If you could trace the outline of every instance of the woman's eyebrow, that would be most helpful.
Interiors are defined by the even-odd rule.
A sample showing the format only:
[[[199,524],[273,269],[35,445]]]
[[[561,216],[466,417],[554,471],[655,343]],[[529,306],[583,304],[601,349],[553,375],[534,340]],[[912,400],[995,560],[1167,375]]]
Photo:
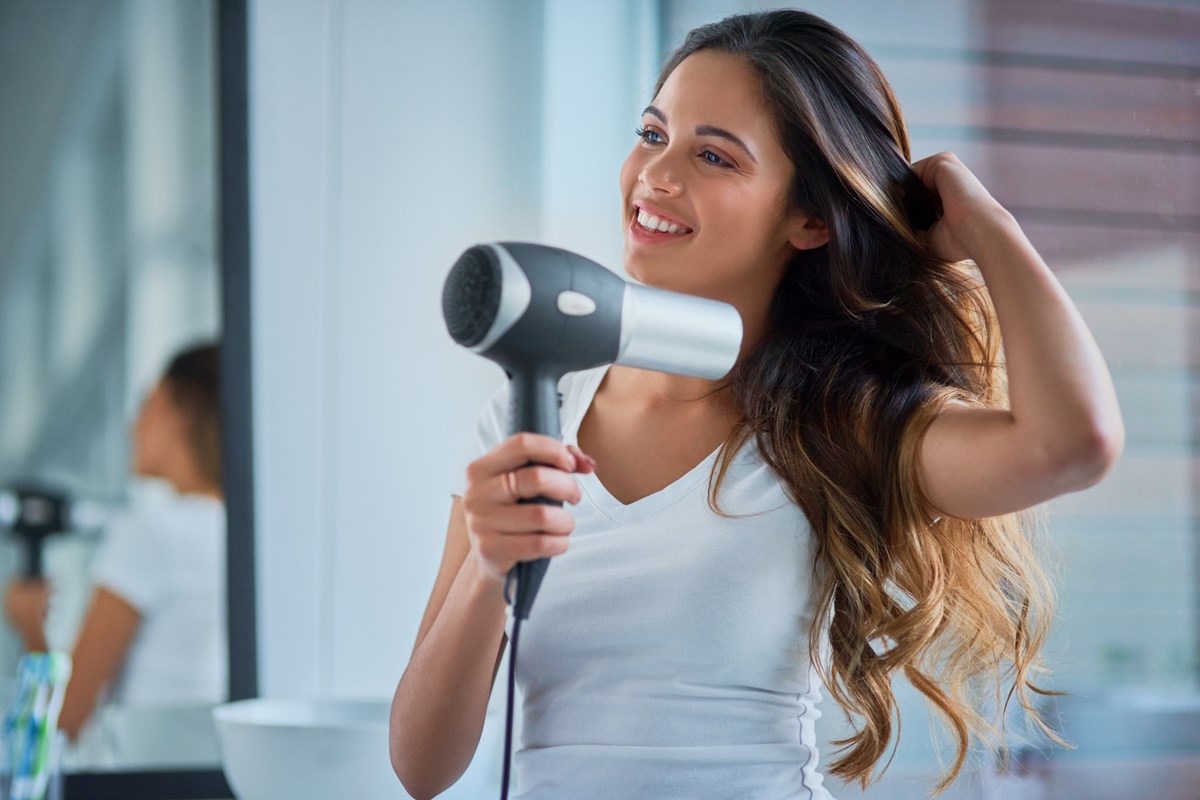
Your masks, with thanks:
[[[757,160],[749,148],[740,138],[728,131],[714,126],[706,125],[698,125],[695,130],[696,134],[702,136],[714,136],[731,141],[745,151],[752,161],[757,165]],[[642,114],[650,114],[660,119],[664,125],[668,124],[666,115],[659,109],[652,105],[648,105]]]

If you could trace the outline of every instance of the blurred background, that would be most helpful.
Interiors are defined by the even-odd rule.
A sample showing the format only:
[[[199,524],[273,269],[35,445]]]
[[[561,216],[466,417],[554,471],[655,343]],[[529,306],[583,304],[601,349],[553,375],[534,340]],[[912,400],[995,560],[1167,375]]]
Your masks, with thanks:
[[[0,4],[0,314],[0,488],[35,482],[91,507],[90,522],[44,541],[45,572],[54,590],[45,632],[50,646],[70,652],[91,596],[90,568],[108,522],[135,507],[164,501],[166,486],[131,474],[133,419],[173,352],[197,340],[218,338],[221,326],[218,296],[215,19],[213,2],[6,0]],[[118,731],[125,723],[98,723],[70,760],[72,769],[119,769],[156,762],[216,765],[215,739],[196,750],[138,746]],[[25,568],[27,548],[6,532],[0,545],[0,571],[6,583]],[[4,627],[0,645],[0,670],[7,702],[21,647],[10,627]],[[149,739],[188,741],[196,720],[167,715],[156,723]]]
[[[489,240],[531,240],[573,249],[622,272],[618,171],[666,54],[690,28],[738,12],[777,5],[706,0],[440,0],[252,0],[248,3],[252,300],[257,608],[238,609],[258,620],[258,685],[264,697],[390,697],[410,653],[441,555],[454,485],[471,455],[474,419],[504,375],[451,343],[440,317],[441,282],[462,249]],[[797,4],[836,23],[866,47],[891,81],[909,125],[913,160],[951,149],[1010,210],[1083,313],[1113,371],[1128,431],[1124,456],[1101,485],[1048,503],[1051,539],[1062,563],[1060,616],[1047,652],[1052,687],[1071,692],[1054,710],[1074,752],[1033,742],[1002,777],[984,752],[945,797],[1200,798],[1200,548],[1198,542],[1200,376],[1200,8],[1193,2],[1070,0],[928,0],[827,2]],[[171,349],[220,327],[214,269],[212,4],[181,0],[5,1],[0,15],[0,478],[60,476],[82,490],[115,500],[131,494],[124,449],[132,406]],[[924,703],[900,685],[903,740],[883,781],[864,792],[829,781],[836,797],[924,798],[940,766]],[[446,797],[494,797],[499,791],[504,693],[499,686],[473,766]],[[71,577],[83,571],[92,539],[62,537],[49,557],[62,592],[52,615],[60,642],[72,639]],[[833,740],[849,729],[826,701],[823,736]],[[11,637],[2,664],[16,663]]]

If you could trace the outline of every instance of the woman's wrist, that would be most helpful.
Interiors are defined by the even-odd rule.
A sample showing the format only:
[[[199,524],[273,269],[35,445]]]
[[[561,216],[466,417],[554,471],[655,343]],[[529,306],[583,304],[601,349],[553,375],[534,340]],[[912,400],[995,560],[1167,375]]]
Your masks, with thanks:
[[[22,637],[25,647],[28,652],[49,652],[49,647],[43,629],[34,629],[22,631]]]
[[[468,553],[466,560],[463,566],[471,593],[472,597],[492,600],[502,607],[504,603],[503,594],[504,580],[496,578],[485,571],[476,552],[473,548]]]
[[[1022,232],[1014,215],[998,203],[990,203],[975,210],[962,225],[957,233],[957,237],[963,249],[967,252],[968,256],[978,264],[981,257],[984,257],[998,237],[1007,238]]]

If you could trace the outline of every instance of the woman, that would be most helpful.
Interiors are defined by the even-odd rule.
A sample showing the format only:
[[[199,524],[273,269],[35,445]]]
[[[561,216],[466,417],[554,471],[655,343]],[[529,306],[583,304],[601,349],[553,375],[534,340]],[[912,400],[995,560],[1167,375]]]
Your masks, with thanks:
[[[745,321],[743,348],[730,376],[714,382],[613,366],[564,377],[563,438],[502,434],[503,386],[480,421],[480,456],[468,466],[462,499],[454,503],[443,561],[409,664],[394,694],[391,733],[392,765],[414,797],[431,797],[454,782],[473,757],[497,665],[507,643],[501,585],[514,562],[554,555],[521,643],[517,677],[524,699],[522,748],[513,755],[519,797],[823,797],[814,723],[821,684],[858,725],[826,772],[867,785],[894,737],[892,677],[904,675],[946,719],[958,751],[937,792],[959,774],[973,737],[999,738],[996,721],[980,713],[980,700],[1015,700],[1039,721],[1030,696],[1051,614],[1052,590],[1035,556],[1026,509],[1097,483],[1111,468],[1123,447],[1123,425],[1110,375],[1081,317],[1014,219],[951,152],[911,163],[901,111],[875,62],[839,29],[808,13],[787,10],[737,16],[692,31],[663,69],[621,174],[626,272],[646,284],[732,303]],[[574,504],[573,510],[515,502],[540,494]],[[710,477],[707,498],[695,476]]]
[[[218,347],[204,344],[177,354],[141,406],[134,430],[133,465],[136,475],[167,481],[176,496],[133,513],[108,528],[91,570],[95,590],[72,652],[73,667],[59,719],[59,727],[74,742],[94,712],[106,688],[110,701],[127,706],[162,706],[221,702],[227,695],[227,657],[224,612],[225,515],[221,485],[218,362]],[[43,579],[29,579],[12,582],[6,591],[6,613],[29,651],[46,651],[44,624],[50,589]]]

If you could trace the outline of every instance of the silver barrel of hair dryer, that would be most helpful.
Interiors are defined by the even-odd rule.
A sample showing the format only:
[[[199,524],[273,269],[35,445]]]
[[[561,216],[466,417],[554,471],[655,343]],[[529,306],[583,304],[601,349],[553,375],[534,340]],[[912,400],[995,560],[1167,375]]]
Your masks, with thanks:
[[[726,303],[633,283],[626,283],[623,300],[619,352],[614,363],[640,368],[715,380],[727,374],[738,356],[742,335],[742,322],[736,308]]]
[[[450,272],[442,290],[443,313],[449,333],[455,342],[500,365],[510,380],[509,435],[525,430],[561,439],[557,386],[563,374],[612,363],[715,380],[727,374],[738,358],[743,333],[741,317],[731,304],[631,283],[589,259],[567,250],[529,243],[501,242],[473,246],[462,254]],[[512,575],[518,581],[514,612],[519,619],[526,619],[550,560],[544,558],[517,564]],[[522,498],[520,502],[561,505],[561,501],[540,497]]]

